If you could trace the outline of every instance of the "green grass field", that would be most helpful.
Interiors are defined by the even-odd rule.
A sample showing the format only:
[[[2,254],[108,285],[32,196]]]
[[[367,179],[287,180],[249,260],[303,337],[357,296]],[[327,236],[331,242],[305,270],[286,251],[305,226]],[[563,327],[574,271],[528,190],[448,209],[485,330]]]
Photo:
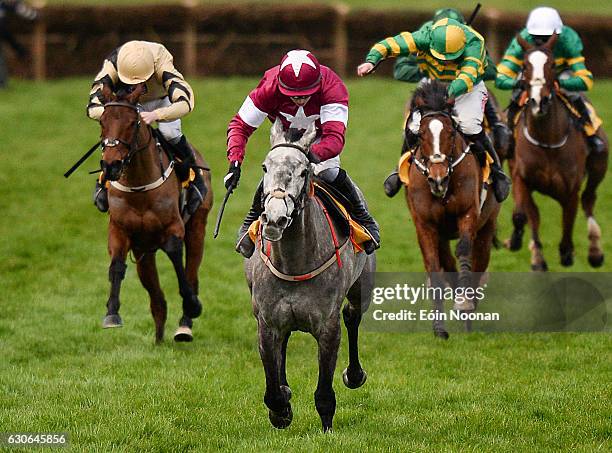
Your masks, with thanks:
[[[279,0],[265,0],[269,3],[300,4],[316,3],[323,4],[335,4],[342,3],[355,8],[375,8],[413,10],[433,10],[437,8],[452,6],[464,10],[472,10],[477,2],[470,0],[460,0],[452,2],[445,0],[433,0],[427,3],[407,2],[403,0],[347,0],[292,0],[288,2]],[[612,7],[609,3],[596,0],[589,0],[578,2],[571,0],[553,0],[546,3],[547,6],[555,7],[562,12],[574,12],[578,13],[612,15]],[[503,0],[492,0],[482,4],[486,8],[495,8],[508,11],[528,11],[540,4],[531,0],[520,0],[510,3]],[[163,0],[105,0],[104,4],[172,4],[181,3],[180,0],[173,1]],[[46,0],[47,5],[94,4],[99,4],[100,0]],[[202,4],[217,4],[228,3],[228,0],[194,0]],[[232,0],[231,3],[253,3],[253,0]]]
[[[362,451],[610,451],[612,447],[612,341],[609,334],[460,334],[443,343],[429,334],[361,333],[362,362],[370,377],[363,389],[346,390],[338,371],[334,380],[338,403],[334,434],[323,435],[313,401],[317,369],[315,341],[305,334],[295,334],[288,348],[288,377],[293,390],[294,423],[286,432],[273,430],[263,403],[264,377],[257,350],[256,331],[240,257],[232,251],[234,238],[260,174],[260,164],[268,148],[268,127],[262,127],[251,140],[240,187],[228,205],[220,237],[212,241],[212,226],[223,194],[222,177],[226,171],[224,130],[256,79],[199,80],[193,83],[197,98],[196,111],[183,122],[186,135],[204,153],[212,168],[216,205],[212,212],[201,276],[201,296],[206,308],[194,327],[195,343],[153,345],[153,322],[148,310],[148,297],[138,281],[134,265],[130,263],[122,291],[123,329],[101,330],[108,290],[106,241],[107,217],[97,212],[90,201],[94,178],[85,173],[97,166],[94,157],[67,181],[61,174],[99,138],[99,127],[83,115],[90,80],[77,79],[43,83],[15,81],[0,96],[0,115],[2,119],[0,189],[0,431],[68,431],[74,451]],[[350,81],[351,118],[343,164],[363,189],[382,227],[383,247],[377,257],[380,271],[420,271],[422,266],[413,226],[402,197],[390,200],[383,195],[381,182],[397,158],[403,107],[410,86],[377,77]],[[556,250],[560,235],[560,208],[541,196],[543,244],[552,271],[561,271]],[[159,254],[161,278],[169,304],[167,335],[170,339],[180,315],[178,290],[169,261]],[[604,251],[611,253],[612,181],[609,175],[599,193],[597,215],[604,234]],[[493,251],[491,271],[528,271],[529,252]],[[612,117],[612,82],[597,81],[592,97],[608,128]],[[572,271],[587,271],[586,221],[580,212],[576,227],[576,263]],[[509,200],[500,217],[500,238],[509,234],[511,204]],[[346,338],[344,333],[337,371],[347,366]],[[602,271],[611,271],[610,254]]]

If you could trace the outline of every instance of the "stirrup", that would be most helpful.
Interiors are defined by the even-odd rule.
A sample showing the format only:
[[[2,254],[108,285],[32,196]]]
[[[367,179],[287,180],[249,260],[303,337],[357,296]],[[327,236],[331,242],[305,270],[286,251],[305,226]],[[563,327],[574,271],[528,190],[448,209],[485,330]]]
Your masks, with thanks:
[[[399,178],[398,171],[394,170],[391,174],[388,175],[383,184],[385,193],[389,198],[393,197],[398,193],[401,188],[402,184]]]
[[[202,194],[193,181],[189,186],[187,190],[187,196],[186,209],[189,215],[193,215],[201,205],[203,202],[203,198]]]
[[[102,185],[96,182],[96,186],[94,192],[93,199],[93,203],[97,208],[100,212],[104,213],[109,210],[108,198],[107,189]]]
[[[239,239],[237,242],[235,249],[236,252],[242,254],[246,258],[251,258],[254,252],[255,248],[255,243],[251,240],[248,227],[245,232]]]

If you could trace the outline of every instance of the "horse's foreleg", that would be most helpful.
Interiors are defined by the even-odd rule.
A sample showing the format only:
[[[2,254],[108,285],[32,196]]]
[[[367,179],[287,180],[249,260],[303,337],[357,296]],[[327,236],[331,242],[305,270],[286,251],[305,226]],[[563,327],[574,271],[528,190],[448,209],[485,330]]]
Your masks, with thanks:
[[[165,323],[167,318],[167,305],[164,294],[160,286],[159,282],[154,253],[147,253],[140,256],[136,255],[137,261],[137,269],[140,280],[142,284],[149,294],[150,300],[150,309],[155,322],[156,338],[156,342],[159,343],[163,340]]]
[[[562,220],[563,228],[561,241],[559,245],[560,261],[562,266],[569,266],[573,265],[574,246],[573,243],[573,230],[578,207],[578,189],[570,195],[568,199],[564,200],[561,204],[562,208]]]
[[[362,318],[361,301],[360,295],[354,298],[350,291],[347,296],[348,302],[342,310],[343,320],[347,330],[349,355],[349,362],[348,366],[343,372],[343,382],[348,388],[355,389],[360,387],[365,383],[367,376],[360,363],[358,345],[358,330]]]
[[[291,405],[289,401],[291,397],[291,393],[288,386],[281,385],[281,369],[283,344],[288,337],[269,327],[264,320],[258,318],[259,350],[266,378],[266,388],[264,398],[264,402],[269,410],[269,418],[274,427],[281,429],[288,427],[291,424],[293,416]]]
[[[458,287],[465,288],[471,287],[472,281],[472,259],[474,240],[476,232],[476,224],[478,217],[477,212],[471,211],[458,219],[459,240],[457,244],[455,254],[458,260],[459,264]],[[472,300],[466,300],[460,304],[455,300],[454,309],[464,311],[473,311],[475,307]]]
[[[444,284],[441,272],[439,245],[440,238],[437,230],[427,226],[420,222],[416,222],[417,236],[425,267],[430,279],[430,285],[435,288],[444,288]],[[449,335],[445,329],[443,317],[440,313],[443,313],[443,303],[442,298],[434,297],[433,304],[433,308],[436,315],[433,322],[434,335],[444,339],[448,339]]]
[[[111,259],[111,263],[109,267],[109,280],[111,284],[110,293],[107,303],[107,313],[103,322],[103,327],[106,328],[118,327],[122,326],[122,321],[119,315],[120,302],[119,297],[120,293],[121,283],[125,276],[126,270],[126,259],[129,248],[129,239],[126,234],[112,222],[109,225],[109,233],[108,248]]]
[[[527,221],[525,202],[526,198],[530,196],[524,180],[519,175],[513,178],[512,191],[515,204],[512,217],[513,229],[510,239],[506,240],[504,244],[510,251],[518,251],[522,246],[522,240],[524,232],[524,228]]]
[[[531,269],[534,271],[547,271],[548,267],[543,255],[543,246],[540,240],[539,235],[540,217],[538,208],[533,199],[532,193],[528,190],[525,200],[525,210],[529,224],[531,228],[531,240],[529,246],[531,253]]]
[[[336,408],[336,402],[335,393],[333,389],[333,377],[336,366],[337,354],[340,342],[340,328],[339,317],[333,316],[327,322],[317,336],[319,365],[319,375],[317,388],[314,394],[315,401],[315,405],[321,419],[323,432],[326,432],[332,429],[334,415]]]
[[[196,295],[199,294],[199,286],[198,271],[202,261],[204,252],[204,244],[206,227],[206,223],[208,211],[200,208],[191,218],[186,227],[185,235],[186,263],[185,267],[187,280],[191,285]]]
[[[192,326],[191,318],[196,318],[201,314],[202,306],[196,294],[187,279],[185,269],[183,263],[183,240],[179,237],[174,235],[164,244],[163,249],[171,260],[177,276],[179,287],[179,291],[183,301],[183,316],[181,319],[180,325],[190,329]]]
[[[592,267],[599,267],[603,264],[604,258],[603,250],[600,243],[601,237],[601,230],[594,216],[594,207],[597,197],[596,190],[603,179],[606,173],[608,165],[608,152],[600,154],[592,154],[588,156],[586,163],[586,170],[588,177],[586,186],[581,196],[582,207],[587,218],[589,245],[588,261]]]

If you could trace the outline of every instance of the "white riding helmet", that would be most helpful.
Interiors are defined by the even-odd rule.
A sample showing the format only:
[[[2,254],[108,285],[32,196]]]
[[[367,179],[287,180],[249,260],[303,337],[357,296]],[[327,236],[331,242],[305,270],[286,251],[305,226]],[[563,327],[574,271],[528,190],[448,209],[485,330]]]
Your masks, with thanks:
[[[556,9],[549,7],[538,7],[531,11],[527,20],[526,28],[529,34],[539,36],[549,36],[554,33],[561,34],[563,25],[560,15]]]
[[[122,46],[119,50],[117,58],[117,66],[119,79],[126,84],[136,84],[147,81],[153,74],[154,70],[154,56],[144,41],[129,41]]]

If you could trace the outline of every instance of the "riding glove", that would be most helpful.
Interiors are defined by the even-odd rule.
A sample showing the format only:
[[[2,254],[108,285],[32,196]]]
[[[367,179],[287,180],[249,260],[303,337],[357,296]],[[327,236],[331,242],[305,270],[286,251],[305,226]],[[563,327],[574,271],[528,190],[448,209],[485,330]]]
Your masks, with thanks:
[[[232,161],[230,164],[229,169],[227,174],[224,178],[224,184],[227,190],[236,188],[238,185],[241,173],[241,166],[240,162],[236,161]]]

